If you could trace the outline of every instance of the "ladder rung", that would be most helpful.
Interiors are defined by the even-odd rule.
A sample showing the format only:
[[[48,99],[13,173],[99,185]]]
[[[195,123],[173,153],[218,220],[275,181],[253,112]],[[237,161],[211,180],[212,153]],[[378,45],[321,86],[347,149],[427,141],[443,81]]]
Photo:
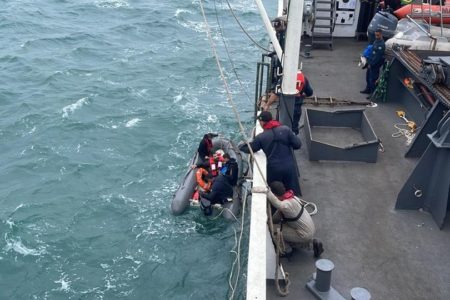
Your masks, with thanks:
[[[313,42],[311,43],[316,44],[332,44],[332,40],[313,40]]]
[[[330,25],[314,25],[315,28],[326,28],[330,29],[333,27]]]
[[[333,10],[334,9],[328,8],[316,8],[316,11],[329,12],[331,13]]]
[[[333,17],[316,16],[315,19],[318,20],[329,20],[329,21],[333,20]]]

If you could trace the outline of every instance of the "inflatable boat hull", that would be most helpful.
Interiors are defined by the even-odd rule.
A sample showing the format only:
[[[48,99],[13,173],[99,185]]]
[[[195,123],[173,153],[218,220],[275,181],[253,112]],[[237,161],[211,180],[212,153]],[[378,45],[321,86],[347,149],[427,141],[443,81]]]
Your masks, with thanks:
[[[197,151],[190,161],[189,168],[184,177],[179,187],[175,193],[171,205],[171,212],[175,215],[180,215],[190,206],[191,198],[197,185],[195,173],[197,169],[191,169],[190,166],[197,163],[198,159],[198,155]],[[240,153],[230,140],[222,138],[215,138],[212,140],[213,146],[213,151],[220,149],[224,150],[224,152],[229,154],[231,158],[234,158],[238,164],[239,168],[239,178],[241,177],[242,171],[242,158]],[[240,206],[241,191],[240,180],[238,180],[238,185],[234,187],[233,201],[223,205],[223,210],[222,215],[225,219],[232,220],[239,214]]]

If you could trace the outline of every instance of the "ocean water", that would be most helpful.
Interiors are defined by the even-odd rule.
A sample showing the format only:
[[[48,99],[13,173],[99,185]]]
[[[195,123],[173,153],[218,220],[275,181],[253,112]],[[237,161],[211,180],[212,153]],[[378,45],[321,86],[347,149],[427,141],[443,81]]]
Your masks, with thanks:
[[[209,46],[198,0],[149,1],[139,0],[12,0],[2,2],[0,9],[0,188],[0,299],[226,299],[230,294],[228,279],[235,256],[231,251],[235,244],[236,223],[206,220],[196,209],[177,217],[172,216],[169,209],[172,196],[200,139],[206,131],[218,132],[239,141],[238,129]],[[216,17],[217,12],[233,60],[246,92],[253,96],[256,61],[260,58],[260,51],[247,40],[231,16],[225,2],[208,0],[204,5],[216,44],[238,108],[247,128],[251,128],[252,104],[234,75],[223,45]],[[252,36],[262,44],[267,44],[267,39],[253,0],[230,0],[237,15]],[[245,269],[238,287],[237,298],[242,298],[245,290]],[[269,9],[276,4],[266,1]]]

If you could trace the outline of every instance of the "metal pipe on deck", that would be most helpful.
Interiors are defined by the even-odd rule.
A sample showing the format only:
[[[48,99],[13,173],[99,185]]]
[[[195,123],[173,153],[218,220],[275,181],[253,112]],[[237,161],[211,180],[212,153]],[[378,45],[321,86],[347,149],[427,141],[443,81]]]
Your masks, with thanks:
[[[278,40],[276,36],[276,33],[268,16],[263,4],[261,0],[255,0],[255,1],[257,5],[264,24],[275,51],[280,61],[283,56],[283,51]]]

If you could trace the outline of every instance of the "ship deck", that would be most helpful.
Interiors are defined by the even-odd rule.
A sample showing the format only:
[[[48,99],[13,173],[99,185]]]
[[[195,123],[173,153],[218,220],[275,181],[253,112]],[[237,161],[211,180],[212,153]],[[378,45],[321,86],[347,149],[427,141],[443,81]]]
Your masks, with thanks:
[[[401,105],[388,99],[386,103],[379,103],[377,108],[366,108],[366,114],[375,132],[384,145],[385,152],[379,152],[377,163],[353,162],[309,161],[305,143],[296,155],[301,174],[300,180],[304,199],[318,204],[318,214],[313,217],[317,229],[316,236],[323,241],[325,251],[322,256],[333,261],[335,265],[332,277],[332,285],[345,299],[350,299],[350,290],[354,287],[365,287],[371,294],[373,299],[450,299],[450,220],[441,231],[427,212],[394,209],[397,195],[418,160],[403,157],[407,148],[405,138],[393,138],[394,124],[401,123],[395,112]],[[365,86],[365,71],[357,66],[359,54],[367,43],[348,39],[335,39],[333,52],[327,49],[313,49],[313,58],[303,59],[303,71],[312,84],[316,96],[361,101],[366,101],[365,95],[359,93]],[[315,259],[310,251],[298,250],[288,259],[282,258],[283,267],[291,276],[290,294],[283,299],[316,299],[305,287],[315,269]],[[267,299],[279,299],[274,283],[269,281],[267,287]],[[304,142],[304,132],[299,132]]]

